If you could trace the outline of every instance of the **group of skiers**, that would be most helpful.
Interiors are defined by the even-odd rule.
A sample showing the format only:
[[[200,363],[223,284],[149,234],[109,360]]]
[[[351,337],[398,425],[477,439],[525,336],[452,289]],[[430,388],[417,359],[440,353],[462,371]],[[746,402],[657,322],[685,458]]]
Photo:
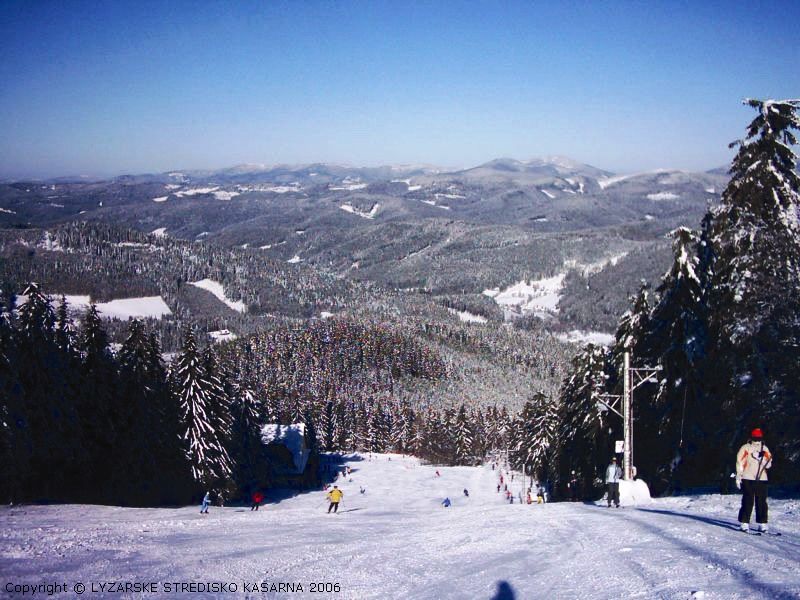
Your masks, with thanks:
[[[768,532],[768,483],[767,470],[772,467],[773,457],[763,440],[763,431],[759,428],[754,428],[751,433],[747,442],[737,451],[735,479],[737,487],[742,490],[742,499],[738,519],[741,531],[748,532],[754,506],[758,531]],[[620,507],[620,481],[623,477],[623,472],[614,455],[605,471],[606,497],[607,507]],[[335,484],[329,491],[327,483],[323,489],[327,491],[326,497],[329,502],[328,512],[338,513],[338,507],[345,494]],[[573,470],[567,486],[570,501],[580,500],[580,481]],[[496,489],[500,492],[502,487],[508,502],[513,504],[514,498],[502,471],[499,471],[499,482]],[[251,511],[257,511],[264,499],[264,494],[257,490],[252,496]],[[200,514],[207,514],[211,500],[210,490],[204,495],[200,509]],[[536,502],[540,504],[546,502],[546,490],[540,485],[537,489]],[[351,480],[352,469],[348,466],[341,470],[341,477]],[[526,502],[530,504],[534,503],[531,486],[526,493]],[[448,496],[440,503],[446,508],[453,504]],[[462,494],[469,499],[469,491],[465,488]],[[360,493],[365,494],[366,488],[360,485]],[[436,470],[435,477],[441,477],[440,471]],[[492,470],[496,470],[496,464],[492,463]],[[510,474],[512,482],[515,475]]]

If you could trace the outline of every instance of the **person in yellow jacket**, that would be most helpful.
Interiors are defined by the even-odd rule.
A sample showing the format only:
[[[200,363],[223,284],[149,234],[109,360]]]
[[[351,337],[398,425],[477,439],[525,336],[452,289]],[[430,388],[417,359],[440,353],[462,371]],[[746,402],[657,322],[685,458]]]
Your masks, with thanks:
[[[339,504],[343,497],[343,492],[337,487],[339,486],[334,485],[333,489],[327,493],[327,498],[329,499],[330,503],[329,507],[327,512],[330,513],[332,508],[335,514],[337,513]]]
[[[767,482],[767,471],[772,465],[772,455],[763,441],[763,432],[758,427],[751,432],[750,438],[746,444],[742,445],[737,454],[736,465],[736,486],[742,490],[742,500],[738,518],[741,531],[749,531],[749,524],[754,504],[756,509],[756,520],[759,525],[759,530],[765,533],[768,529]]]

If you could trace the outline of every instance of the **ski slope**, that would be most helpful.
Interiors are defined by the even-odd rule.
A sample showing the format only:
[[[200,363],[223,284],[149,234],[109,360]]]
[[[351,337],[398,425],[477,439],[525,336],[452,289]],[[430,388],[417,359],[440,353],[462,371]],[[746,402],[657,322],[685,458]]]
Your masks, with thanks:
[[[507,504],[496,490],[498,473],[486,467],[437,467],[421,465],[417,459],[395,455],[353,456],[345,461],[352,467],[352,481],[337,480],[345,495],[338,515],[329,514],[322,490],[292,496],[271,494],[259,512],[236,506],[211,508],[209,515],[200,515],[198,507],[142,509],[77,505],[3,507],[0,511],[0,583],[81,582],[87,590],[83,597],[102,597],[88,586],[102,582],[215,583],[238,586],[236,597],[389,599],[536,598],[791,598],[800,596],[800,501],[770,500],[771,525],[783,536],[758,536],[733,530],[740,496],[694,496],[654,500],[645,506],[616,508],[581,503]],[[247,593],[245,586],[294,584],[296,592]],[[311,583],[339,583],[339,593],[311,593]],[[166,594],[158,588],[164,596],[201,598],[228,597],[218,593]],[[446,495],[454,504],[448,509],[439,504]],[[108,594],[104,597],[148,597],[144,595]],[[518,493],[522,484],[516,476],[511,489]]]

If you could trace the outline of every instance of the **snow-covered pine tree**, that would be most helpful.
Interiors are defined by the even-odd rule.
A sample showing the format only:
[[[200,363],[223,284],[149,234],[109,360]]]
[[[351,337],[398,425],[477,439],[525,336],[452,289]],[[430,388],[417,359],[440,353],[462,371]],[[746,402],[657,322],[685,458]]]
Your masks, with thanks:
[[[206,374],[202,358],[198,350],[193,331],[187,327],[182,348],[176,360],[172,374],[173,384],[180,403],[183,431],[183,438],[193,480],[203,489],[221,492],[227,489],[232,470],[231,462],[224,444],[226,423],[220,423],[215,419],[218,415],[215,403],[216,385]]]
[[[589,344],[573,358],[569,376],[565,381],[560,393],[561,408],[559,471],[561,481],[568,481],[571,470],[575,470],[583,482],[585,491],[592,489],[596,483],[595,479],[599,474],[613,449],[611,434],[607,433],[610,426],[620,431],[622,421],[615,416],[611,419],[607,419],[608,409],[598,402],[601,394],[605,393],[608,378],[607,369],[609,354],[603,347]]]
[[[796,373],[799,344],[797,316],[800,312],[800,227],[797,220],[800,201],[800,178],[796,172],[797,160],[792,148],[797,142],[794,132],[800,130],[800,100],[750,100],[744,102],[759,113],[747,128],[747,136],[731,145],[739,148],[730,168],[731,180],[722,195],[722,204],[713,216],[712,242],[716,259],[709,303],[711,312],[712,348],[716,371],[715,392],[725,400],[723,418],[733,426],[719,432],[720,462],[755,422],[766,427],[775,447],[796,458],[800,458],[800,420]]]
[[[703,283],[698,272],[700,261],[697,252],[703,248],[694,232],[682,226],[670,233],[673,240],[673,263],[658,288],[659,299],[649,319],[647,337],[647,355],[662,366],[658,386],[646,386],[637,393],[637,409],[635,413],[638,444],[638,469],[647,475],[651,489],[658,493],[673,484],[676,469],[686,453],[683,442],[685,433],[691,453],[697,452],[696,444],[702,436],[702,424],[690,419],[690,425],[686,429],[685,417],[687,412],[695,418],[702,409],[704,371],[703,367],[707,341],[707,314]]]
[[[557,404],[540,391],[526,405],[521,416],[523,434],[522,443],[518,457],[541,481],[552,480],[556,473],[558,450],[558,437],[560,418]]]
[[[68,310],[68,304],[63,294],[56,312],[56,340],[59,347],[62,351],[70,355],[77,356],[77,340],[78,336]]]
[[[469,419],[464,404],[461,404],[459,408],[453,424],[453,436],[455,459],[455,463],[461,465],[470,465],[474,463],[473,434]]]

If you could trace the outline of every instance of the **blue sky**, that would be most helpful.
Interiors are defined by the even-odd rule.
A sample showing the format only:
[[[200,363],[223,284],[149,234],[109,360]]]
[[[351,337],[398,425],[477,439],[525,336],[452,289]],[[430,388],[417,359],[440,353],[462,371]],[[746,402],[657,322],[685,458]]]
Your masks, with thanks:
[[[670,167],[699,171],[728,163],[732,155],[726,144],[742,135],[753,111],[739,104],[744,97],[799,97],[800,93],[800,2],[406,2],[120,2],[38,2],[5,0],[0,7],[0,177],[157,172],[175,168],[218,168],[246,162],[271,163],[337,162],[358,165],[425,163],[446,166],[471,166],[503,155],[521,159],[557,153],[619,173]]]

